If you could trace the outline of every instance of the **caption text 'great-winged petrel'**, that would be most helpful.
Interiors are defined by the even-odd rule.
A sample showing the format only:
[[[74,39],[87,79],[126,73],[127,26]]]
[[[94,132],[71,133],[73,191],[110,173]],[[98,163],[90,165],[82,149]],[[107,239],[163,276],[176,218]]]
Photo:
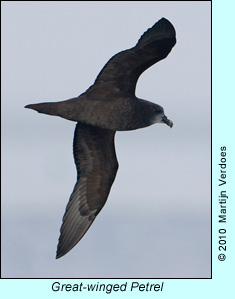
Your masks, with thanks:
[[[66,208],[61,228],[56,258],[60,258],[72,249],[84,235],[104,205],[107,199],[118,169],[118,162],[116,156],[114,142],[115,131],[133,130],[146,127],[156,123],[165,123],[172,128],[173,124],[164,114],[164,110],[161,106],[139,98],[135,96],[136,83],[140,75],[148,68],[168,55],[176,42],[175,29],[164,17],[142,35],[135,47],[121,52],[113,56],[105,65],[90,88],[78,97],[59,102],[51,102],[28,105],[24,107],[33,109],[40,113],[58,116],[73,121],[77,122],[73,144],[73,151],[77,172],[77,181]]]

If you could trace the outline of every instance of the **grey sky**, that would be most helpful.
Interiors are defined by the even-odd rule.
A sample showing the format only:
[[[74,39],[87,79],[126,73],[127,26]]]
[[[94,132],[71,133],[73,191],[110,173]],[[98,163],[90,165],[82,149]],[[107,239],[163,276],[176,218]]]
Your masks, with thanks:
[[[2,174],[2,277],[132,277],[155,278],[178,277],[210,277],[210,45],[210,2],[151,2],[145,1],[135,2],[2,2]],[[72,155],[72,142],[75,124],[57,117],[42,115],[22,108],[27,104],[48,101],[58,101],[71,98],[85,91],[94,81],[98,73],[109,58],[120,51],[134,46],[141,35],[163,16],[171,21],[177,32],[177,43],[167,58],[153,66],[139,78],[136,96],[159,104],[164,107],[165,113],[174,123],[173,129],[163,125],[157,125],[131,132],[118,132],[116,136],[116,150],[120,168],[106,204],[81,242],[63,258],[55,260],[56,247],[63,214],[76,179],[76,172]]]

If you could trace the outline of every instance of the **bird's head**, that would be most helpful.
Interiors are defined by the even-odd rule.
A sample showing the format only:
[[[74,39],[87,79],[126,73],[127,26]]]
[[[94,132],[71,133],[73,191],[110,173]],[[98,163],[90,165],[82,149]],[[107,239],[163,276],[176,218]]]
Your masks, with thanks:
[[[167,117],[164,113],[164,109],[159,105],[152,103],[153,102],[144,101],[145,103],[146,104],[141,107],[144,107],[146,119],[146,122],[150,125],[157,123],[164,123],[168,125],[171,129],[173,126],[173,122],[169,119]]]
[[[167,124],[171,129],[173,126],[173,122],[169,119],[167,117],[164,113],[164,111],[162,107],[161,106],[162,111],[156,110],[154,115],[153,116],[152,120],[152,124],[157,123],[163,123]]]

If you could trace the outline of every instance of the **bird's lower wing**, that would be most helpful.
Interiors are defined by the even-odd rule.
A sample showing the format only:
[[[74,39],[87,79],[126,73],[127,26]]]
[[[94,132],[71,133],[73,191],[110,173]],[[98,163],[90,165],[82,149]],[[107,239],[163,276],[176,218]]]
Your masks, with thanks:
[[[75,130],[73,148],[75,162],[77,170],[77,181],[68,203],[63,219],[63,223],[60,230],[60,234],[56,258],[60,258],[73,248],[76,245],[86,232],[104,205],[106,201],[117,172],[118,164],[115,151],[114,140],[115,132],[108,130],[99,128],[84,124],[78,123]]]

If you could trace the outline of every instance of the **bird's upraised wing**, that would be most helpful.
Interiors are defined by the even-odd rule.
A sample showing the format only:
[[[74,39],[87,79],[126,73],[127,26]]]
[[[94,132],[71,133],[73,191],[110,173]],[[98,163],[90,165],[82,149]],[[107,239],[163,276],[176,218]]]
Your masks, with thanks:
[[[141,37],[135,47],[121,52],[113,56],[105,65],[97,77],[94,84],[103,84],[114,90],[120,89],[124,93],[130,95],[134,95],[137,81],[140,75],[148,68],[157,62],[165,58],[170,52],[176,41],[175,30],[172,24],[166,19],[162,18],[151,28],[146,31]]]
[[[84,124],[78,123],[76,126],[73,145],[74,157],[77,170],[77,182],[71,195],[63,219],[63,223],[61,227],[59,240],[56,258],[60,258],[73,248],[76,245],[86,232],[104,205],[106,201],[117,172],[118,164],[115,152],[114,141],[115,132],[108,130],[99,128]]]

